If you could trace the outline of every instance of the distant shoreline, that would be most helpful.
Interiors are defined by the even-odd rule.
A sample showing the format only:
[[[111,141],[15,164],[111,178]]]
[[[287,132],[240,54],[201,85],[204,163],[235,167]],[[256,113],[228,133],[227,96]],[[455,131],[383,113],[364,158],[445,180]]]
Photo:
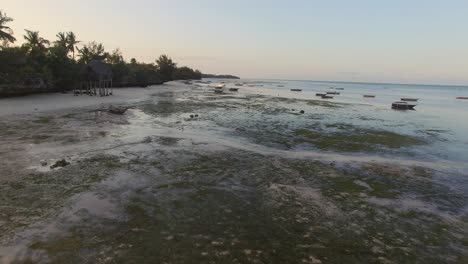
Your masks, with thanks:
[[[224,75],[208,74],[202,74],[202,78],[209,79],[241,79],[240,77],[232,75]]]

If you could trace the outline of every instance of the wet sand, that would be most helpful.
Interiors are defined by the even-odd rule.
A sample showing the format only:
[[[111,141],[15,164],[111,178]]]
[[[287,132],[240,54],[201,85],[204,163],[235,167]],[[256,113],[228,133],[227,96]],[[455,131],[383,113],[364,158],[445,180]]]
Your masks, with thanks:
[[[209,88],[173,83],[148,89],[124,90],[114,98],[74,97],[70,95],[44,95],[1,101],[0,164],[0,263],[323,263],[463,263],[467,261],[467,229],[468,209],[466,164],[448,160],[436,161],[414,154],[437,139],[429,135],[405,135],[323,122],[340,111],[349,111],[358,106],[312,101],[293,100],[243,92],[215,95]],[[110,104],[134,105],[124,116],[113,115],[104,110]],[[51,169],[51,165],[62,158],[71,163],[67,167]],[[376,136],[372,141],[362,140],[363,130]],[[17,100],[29,102],[27,108],[13,106]],[[50,106],[41,100],[54,101],[61,97],[60,103]]]

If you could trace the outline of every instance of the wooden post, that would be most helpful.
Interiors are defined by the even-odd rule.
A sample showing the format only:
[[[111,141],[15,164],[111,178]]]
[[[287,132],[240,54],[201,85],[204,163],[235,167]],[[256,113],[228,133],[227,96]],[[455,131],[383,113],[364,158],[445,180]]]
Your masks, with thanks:
[[[103,82],[103,91],[105,96],[109,95],[107,93],[106,80],[101,81]]]

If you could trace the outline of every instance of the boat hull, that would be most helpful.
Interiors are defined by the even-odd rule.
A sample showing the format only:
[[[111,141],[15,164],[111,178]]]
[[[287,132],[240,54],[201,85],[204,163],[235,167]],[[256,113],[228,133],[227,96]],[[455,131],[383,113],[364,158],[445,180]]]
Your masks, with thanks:
[[[414,104],[410,104],[402,102],[395,102],[394,104],[393,102],[391,108],[397,110],[415,110],[416,105]]]
[[[407,101],[412,102],[416,102],[420,99],[412,98],[401,98],[401,101],[404,101],[409,102]]]

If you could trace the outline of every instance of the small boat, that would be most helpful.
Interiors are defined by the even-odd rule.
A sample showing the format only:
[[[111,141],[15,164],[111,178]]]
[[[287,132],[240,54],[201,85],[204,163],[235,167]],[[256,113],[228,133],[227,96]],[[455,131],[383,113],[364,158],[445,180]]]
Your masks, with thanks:
[[[377,96],[373,95],[363,95],[364,98],[374,98]]]
[[[223,83],[221,83],[217,85],[216,84],[215,89],[224,89],[225,88],[225,84]]]
[[[243,84],[241,83],[236,83],[235,86],[243,86]]]
[[[401,98],[401,101],[405,101],[416,102],[420,99],[412,98]]]
[[[229,88],[229,91],[236,92],[240,91],[239,90],[239,88]]]
[[[344,88],[337,88],[334,90],[344,90]]]
[[[222,93],[225,92],[221,89],[215,89],[214,92],[217,93]]]
[[[316,93],[316,96],[320,97],[325,96],[327,95],[323,93]]]
[[[468,97],[456,97],[456,99],[464,100],[468,100]]]
[[[300,92],[303,90],[301,89],[290,89],[290,91],[296,92]]]
[[[325,99],[332,99],[335,97],[327,95],[324,95],[320,98]]]
[[[414,110],[414,106],[415,108],[416,104],[410,104],[406,102],[394,102],[391,107],[393,108],[391,109],[404,110]]]
[[[327,92],[327,94],[340,95],[340,93],[338,92]]]

